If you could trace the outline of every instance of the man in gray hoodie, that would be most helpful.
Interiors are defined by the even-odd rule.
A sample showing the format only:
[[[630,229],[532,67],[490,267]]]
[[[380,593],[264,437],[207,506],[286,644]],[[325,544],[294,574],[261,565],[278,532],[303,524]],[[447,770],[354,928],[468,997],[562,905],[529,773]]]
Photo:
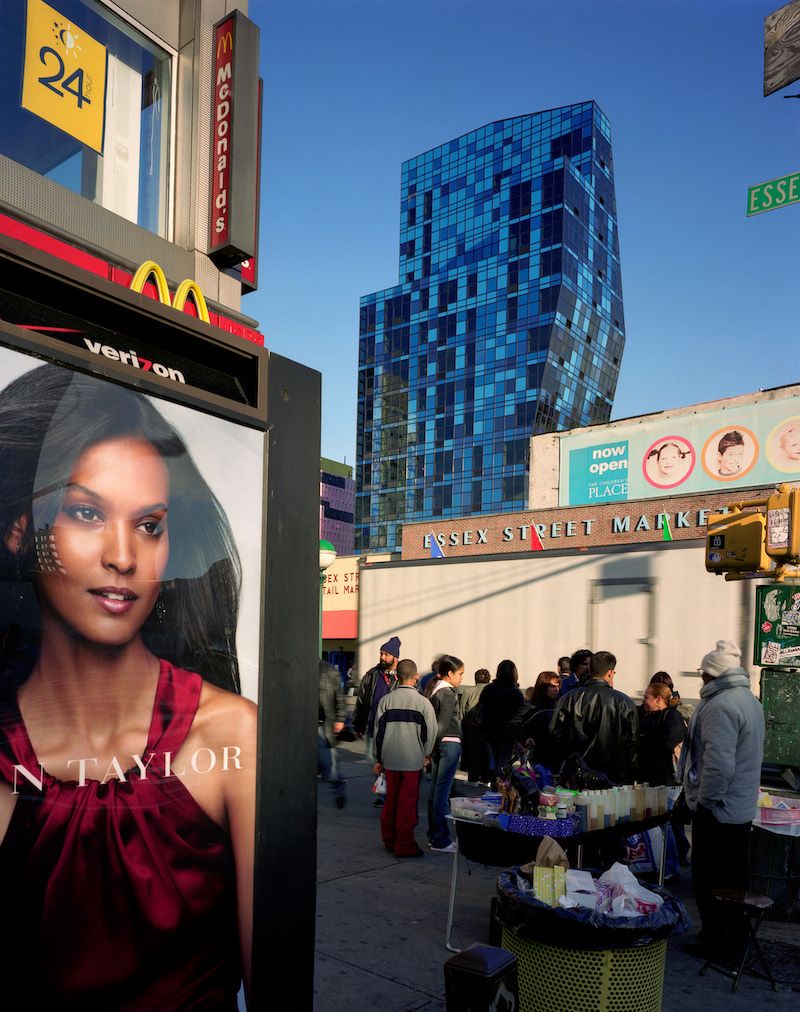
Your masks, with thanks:
[[[418,802],[422,768],[435,747],[437,732],[437,719],[431,702],[415,690],[419,675],[414,660],[404,659],[397,664],[397,687],[378,702],[375,720],[375,749],[377,760],[372,771],[385,774],[387,789],[385,802],[381,815],[381,833],[385,848],[399,858],[420,857],[423,852],[416,843],[414,831],[418,821]]]
[[[748,851],[751,822],[756,813],[765,731],[763,708],[751,691],[749,675],[740,665],[741,650],[733,642],[720,640],[713,651],[705,655],[698,669],[703,680],[699,704],[692,716],[681,758],[681,770],[686,802],[693,814],[692,851],[693,886],[702,924],[700,955],[724,955],[740,944],[743,925],[732,921],[711,896],[714,889],[725,888],[746,890],[748,879]]]

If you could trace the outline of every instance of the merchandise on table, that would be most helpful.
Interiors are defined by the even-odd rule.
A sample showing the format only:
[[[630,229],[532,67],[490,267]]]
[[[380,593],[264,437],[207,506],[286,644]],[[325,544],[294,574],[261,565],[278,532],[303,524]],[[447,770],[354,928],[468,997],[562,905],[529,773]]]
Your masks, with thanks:
[[[543,787],[538,796],[538,805],[531,810],[517,799],[517,804],[509,806],[512,796],[507,790],[500,793],[487,793],[479,798],[452,798],[450,804],[451,815],[456,818],[467,819],[498,826],[503,829],[527,835],[548,835],[560,838],[586,832],[611,828],[620,823],[641,822],[652,817],[665,815],[671,808],[679,788],[666,786],[652,787],[645,784],[612,786],[606,789],[577,791],[549,785]]]
[[[613,918],[621,917],[630,918],[651,915],[660,909],[664,901],[661,896],[642,886],[627,867],[616,862],[611,868],[595,880],[588,871],[535,865],[532,870],[532,883],[520,872],[517,877],[518,888],[523,892],[530,891],[535,899],[551,907],[559,906],[565,909],[583,908],[596,911]]]
[[[800,823],[800,798],[778,795],[771,795],[763,791],[758,798],[758,822],[764,825],[791,825],[795,823]]]

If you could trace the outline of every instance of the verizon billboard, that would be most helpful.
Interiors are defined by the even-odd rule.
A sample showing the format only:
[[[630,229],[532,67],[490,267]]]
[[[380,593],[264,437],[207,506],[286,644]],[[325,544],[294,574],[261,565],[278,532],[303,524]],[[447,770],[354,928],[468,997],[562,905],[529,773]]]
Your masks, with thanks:
[[[213,29],[214,64],[212,86],[212,122],[209,255],[219,268],[230,267],[255,256],[257,243],[257,218],[259,199],[259,151],[260,129],[258,64],[259,60],[259,28],[238,10],[218,22]]]

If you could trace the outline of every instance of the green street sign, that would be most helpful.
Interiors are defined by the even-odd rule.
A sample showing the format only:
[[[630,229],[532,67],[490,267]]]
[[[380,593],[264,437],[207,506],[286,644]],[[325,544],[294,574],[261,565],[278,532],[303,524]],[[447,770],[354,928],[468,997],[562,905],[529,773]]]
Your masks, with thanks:
[[[748,188],[747,217],[795,203],[800,202],[800,171],[773,180],[758,184]]]

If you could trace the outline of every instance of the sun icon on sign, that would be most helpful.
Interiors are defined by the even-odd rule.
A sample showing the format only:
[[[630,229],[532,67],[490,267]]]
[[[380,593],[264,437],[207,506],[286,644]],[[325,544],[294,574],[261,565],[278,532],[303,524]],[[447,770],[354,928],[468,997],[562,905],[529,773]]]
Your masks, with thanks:
[[[71,54],[76,60],[82,48],[78,42],[79,36],[72,25],[68,22],[54,22],[52,30],[53,34],[58,42],[63,46],[67,54]]]

